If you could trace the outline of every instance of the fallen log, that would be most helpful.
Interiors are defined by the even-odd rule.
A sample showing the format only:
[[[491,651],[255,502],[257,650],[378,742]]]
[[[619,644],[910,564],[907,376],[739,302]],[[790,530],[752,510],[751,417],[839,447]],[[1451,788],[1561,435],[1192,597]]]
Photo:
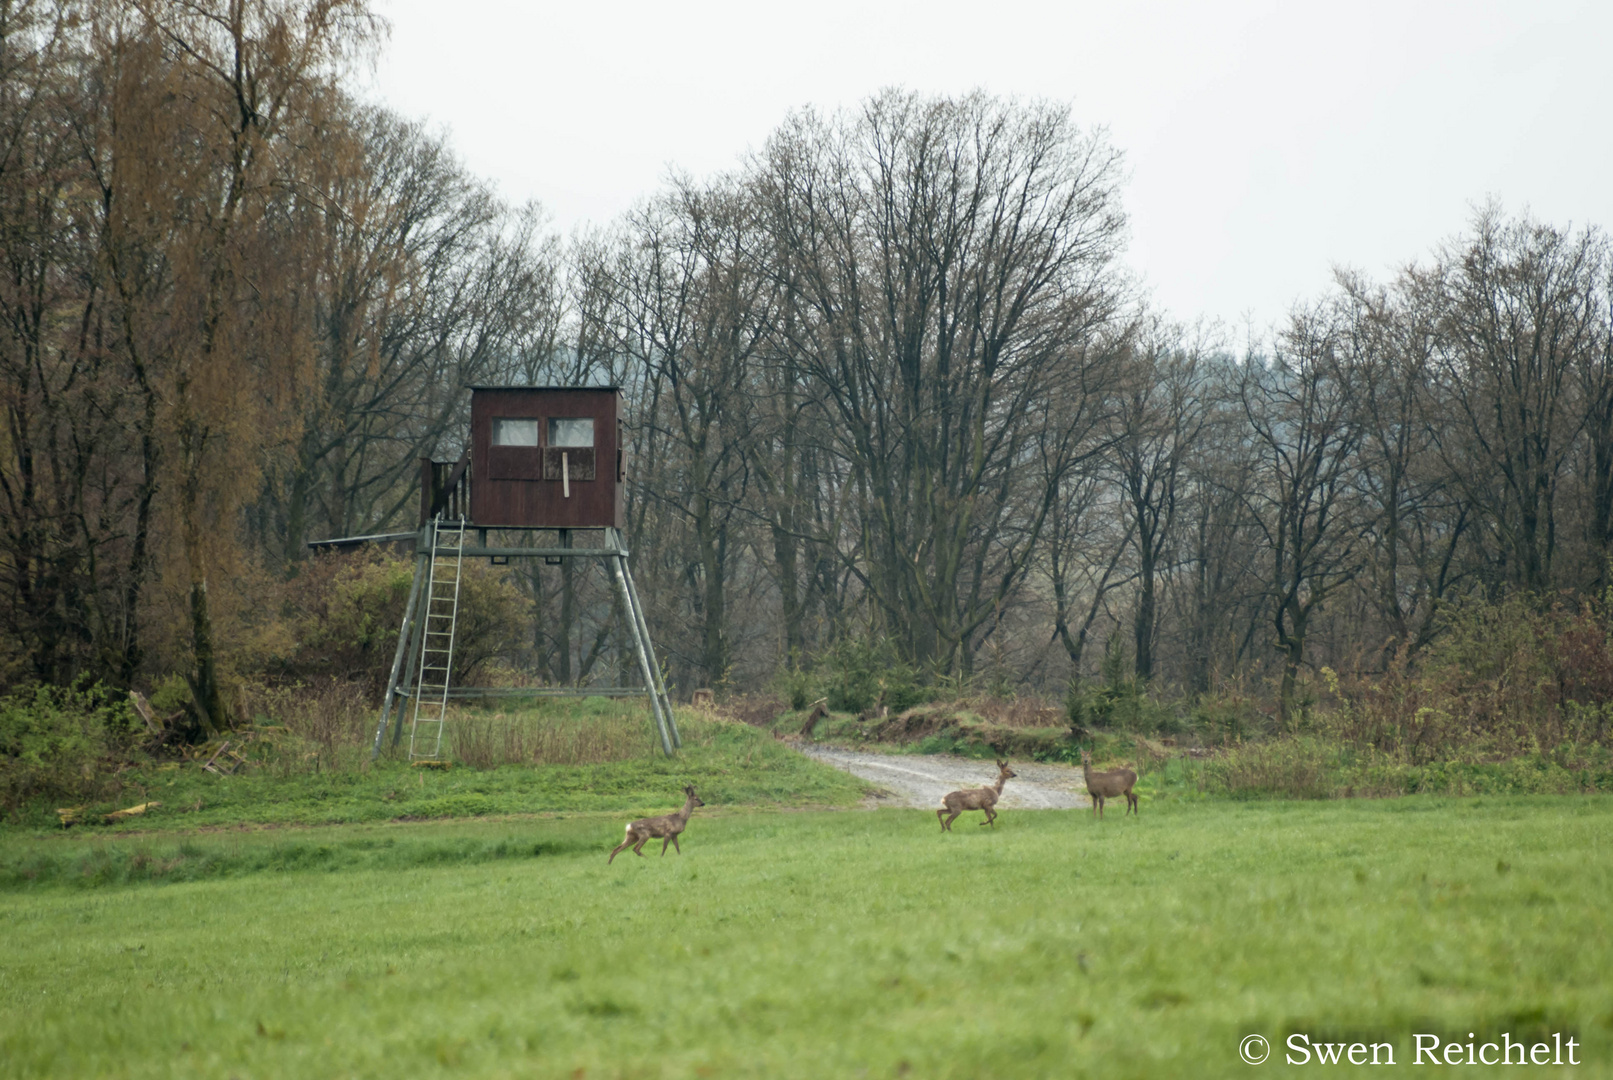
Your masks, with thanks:
[[[148,802],[139,805],[110,813],[105,816],[105,824],[115,824],[133,817],[143,815],[149,810],[154,810],[162,806],[161,802]]]

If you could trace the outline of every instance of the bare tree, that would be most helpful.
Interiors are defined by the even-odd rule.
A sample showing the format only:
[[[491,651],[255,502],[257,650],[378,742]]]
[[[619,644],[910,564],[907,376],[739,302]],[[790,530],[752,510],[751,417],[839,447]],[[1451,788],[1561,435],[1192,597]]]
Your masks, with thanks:
[[[1523,218],[1507,222],[1494,205],[1478,212],[1470,235],[1444,248],[1434,269],[1415,275],[1420,300],[1438,314],[1433,361],[1439,392],[1457,418],[1440,447],[1448,470],[1469,500],[1482,509],[1484,525],[1495,534],[1504,579],[1527,590],[1545,590],[1553,584],[1553,563],[1558,548],[1556,499],[1564,467],[1584,418],[1572,409],[1571,390],[1575,367],[1590,362],[1598,346],[1603,241],[1593,230],[1576,235]]]
[[[1355,274],[1338,274],[1341,293],[1339,345],[1356,371],[1362,433],[1357,487],[1375,526],[1367,533],[1363,584],[1383,623],[1382,651],[1385,660],[1398,651],[1414,654],[1432,642],[1443,602],[1462,582],[1468,569],[1458,558],[1471,520],[1470,508],[1439,464],[1439,432],[1445,421],[1444,404],[1430,393],[1429,365],[1438,339],[1427,313],[1402,286],[1392,291],[1371,286]]]
[[[1113,262],[1122,225],[1115,190],[1119,158],[1100,138],[1080,135],[1062,109],[1004,103],[976,95],[951,101],[889,91],[869,101],[858,118],[829,122],[798,114],[773,138],[757,168],[770,231],[799,306],[786,324],[793,349],[835,410],[832,438],[848,465],[859,525],[860,576],[888,633],[906,659],[945,671],[969,668],[973,650],[1027,570],[1063,473],[1087,451],[1108,359],[1094,344],[1114,320],[1119,297]]]
[[[1133,619],[1134,668],[1137,679],[1146,681],[1154,676],[1154,650],[1159,608],[1158,589],[1175,537],[1180,482],[1189,456],[1198,445],[1208,419],[1201,359],[1208,347],[1202,340],[1188,340],[1183,329],[1155,322],[1139,340],[1123,378],[1117,420],[1119,434],[1113,451],[1124,510],[1136,553],[1136,598]]]
[[[695,633],[695,648],[683,647],[684,634],[673,636],[672,653],[687,657],[693,674],[706,686],[726,680],[730,656],[727,592],[739,543],[735,533],[737,510],[748,494],[747,446],[752,431],[751,374],[766,335],[772,304],[771,278],[759,271],[761,239],[750,202],[734,181],[719,181],[703,187],[680,181],[665,197],[629,218],[613,268],[615,308],[610,317],[617,350],[640,368],[645,396],[640,407],[658,452],[638,455],[650,475],[641,477],[639,492],[652,498],[661,530],[635,538],[645,560],[662,565],[665,585],[678,580]]]
[[[297,439],[277,457],[262,500],[268,521],[262,543],[283,542],[285,559],[298,560],[311,530],[334,536],[357,535],[410,524],[418,498],[418,459],[423,456],[458,457],[466,413],[463,386],[527,378],[550,363],[559,347],[561,307],[557,241],[542,233],[542,218],[535,208],[512,212],[464,172],[441,141],[381,110],[362,109],[306,153],[307,189],[287,227],[308,236],[318,285],[310,290],[315,342],[310,369],[299,383]]]
[[[1245,418],[1258,452],[1258,468],[1249,504],[1262,532],[1270,565],[1271,614],[1282,665],[1279,705],[1284,723],[1293,722],[1298,673],[1306,658],[1306,645],[1313,618],[1339,589],[1353,580],[1359,565],[1362,525],[1352,501],[1351,483],[1361,436],[1355,375],[1339,352],[1334,312],[1325,309],[1296,312],[1269,365],[1251,357],[1246,363],[1241,392]]]

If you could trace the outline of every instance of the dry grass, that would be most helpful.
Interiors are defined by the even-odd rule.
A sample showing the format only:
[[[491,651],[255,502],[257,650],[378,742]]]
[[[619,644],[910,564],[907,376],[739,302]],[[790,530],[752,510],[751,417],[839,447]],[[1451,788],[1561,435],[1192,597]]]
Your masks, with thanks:
[[[628,760],[644,756],[648,750],[647,732],[650,728],[646,704],[637,700],[627,703],[590,700],[579,707],[540,706],[533,708],[491,712],[463,709],[454,711],[448,730],[453,759],[478,769],[514,764],[586,765]]]
[[[1033,696],[1025,696],[1009,701],[985,698],[962,701],[946,707],[955,711],[970,711],[999,726],[1013,728],[1061,728],[1067,726],[1066,711],[1048,700]]]
[[[477,707],[450,707],[445,756],[476,769],[511,764],[593,764],[634,759],[646,755],[653,728],[644,702],[588,699],[491,710]],[[363,682],[323,679],[281,687],[254,686],[248,693],[248,706],[259,722],[253,735],[274,745],[266,759],[284,774],[358,767],[369,761],[380,708]],[[410,719],[405,701],[405,729]]]

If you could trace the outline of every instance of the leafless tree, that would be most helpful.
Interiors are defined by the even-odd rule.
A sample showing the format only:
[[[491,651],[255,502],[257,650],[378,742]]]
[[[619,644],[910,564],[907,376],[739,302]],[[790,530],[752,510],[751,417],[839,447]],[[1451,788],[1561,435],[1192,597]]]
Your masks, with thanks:
[[[1117,421],[1119,435],[1113,452],[1123,505],[1136,555],[1136,598],[1133,619],[1134,667],[1136,678],[1146,681],[1153,677],[1161,576],[1167,569],[1178,519],[1180,482],[1189,456],[1200,444],[1208,418],[1205,381],[1200,362],[1214,342],[1189,339],[1183,329],[1155,322],[1139,339],[1122,380]]]
[[[890,91],[869,101],[859,116],[826,121],[808,113],[795,116],[771,141],[759,166],[768,225],[800,306],[788,324],[789,343],[835,410],[833,437],[850,470],[863,563],[857,570],[883,626],[908,660],[946,670],[968,669],[980,634],[1023,578],[1064,473],[1085,451],[1099,412],[1095,401],[1110,369],[1094,343],[1112,326],[1120,296],[1113,263],[1122,223],[1116,196],[1118,157],[1100,138],[1079,133],[1061,108],[1000,102],[980,95],[943,100]]]
[[[1456,418],[1440,448],[1450,474],[1470,501],[1482,509],[1482,524],[1495,536],[1504,579],[1527,590],[1542,591],[1554,585],[1553,564],[1558,550],[1557,495],[1565,464],[1585,419],[1572,408],[1574,370],[1591,362],[1598,345],[1603,242],[1593,230],[1576,235],[1523,218],[1506,220],[1493,205],[1478,212],[1470,235],[1445,247],[1433,268],[1416,276],[1420,300],[1438,314],[1432,365],[1440,394]]]
[[[1352,499],[1352,481],[1361,437],[1357,376],[1340,353],[1335,311],[1324,308],[1296,311],[1269,364],[1253,356],[1246,362],[1241,394],[1245,419],[1258,453],[1258,469],[1248,503],[1264,537],[1275,641],[1282,663],[1279,705],[1284,722],[1293,722],[1298,674],[1306,659],[1306,642],[1314,617],[1340,588],[1352,581],[1359,567],[1363,525]]]

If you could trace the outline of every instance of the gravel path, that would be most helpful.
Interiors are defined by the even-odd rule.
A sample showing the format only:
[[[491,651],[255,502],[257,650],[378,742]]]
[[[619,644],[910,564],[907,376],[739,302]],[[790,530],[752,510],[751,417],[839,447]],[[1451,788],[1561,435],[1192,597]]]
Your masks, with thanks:
[[[948,792],[993,783],[997,775],[993,762],[945,755],[896,755],[876,754],[812,745],[798,745],[801,752],[875,784],[891,794],[878,804],[937,809]],[[1011,761],[1010,766],[1017,775],[1005,783],[998,807],[1012,809],[1057,809],[1089,807],[1081,771],[1069,765]]]

